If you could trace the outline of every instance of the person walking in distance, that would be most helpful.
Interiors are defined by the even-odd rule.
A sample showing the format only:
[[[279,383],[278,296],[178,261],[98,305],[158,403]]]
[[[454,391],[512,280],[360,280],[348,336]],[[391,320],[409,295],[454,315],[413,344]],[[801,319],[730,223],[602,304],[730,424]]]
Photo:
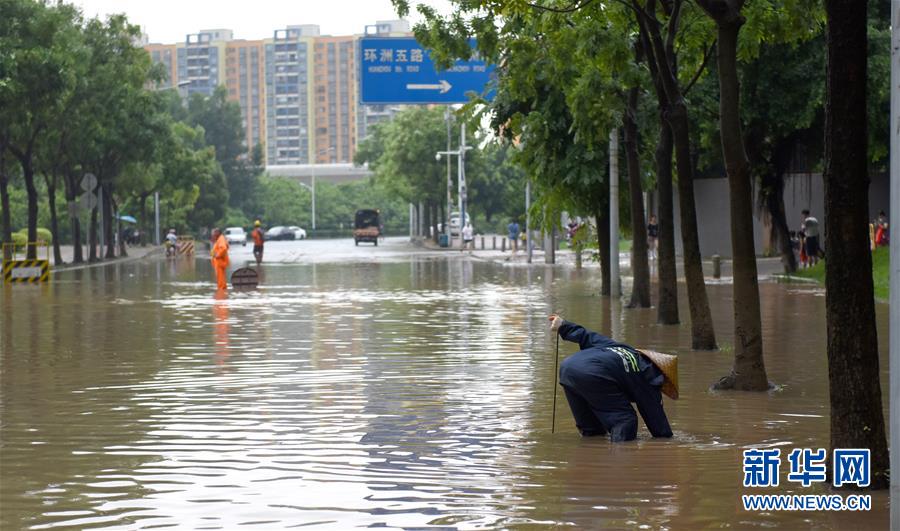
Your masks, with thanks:
[[[211,254],[211,261],[216,274],[217,284],[217,290],[223,290],[227,289],[227,283],[226,270],[230,263],[228,254],[229,246],[226,238],[218,228],[212,230],[212,240],[213,244]]]
[[[817,219],[811,216],[808,209],[802,210],[803,222],[802,226],[805,236],[805,247],[809,267],[814,266],[818,261],[820,249],[819,244],[819,223]]]
[[[254,244],[253,253],[258,267],[261,263],[263,258],[264,244],[264,233],[262,229],[260,220],[256,220],[254,224],[254,228],[251,234]]]
[[[512,254],[515,255],[517,251],[518,243],[518,238],[520,231],[518,223],[513,219],[508,225],[507,229],[508,231],[508,236],[510,243]]]
[[[474,239],[473,228],[470,222],[467,221],[465,225],[462,230],[463,245],[462,249],[469,249],[471,245],[472,250],[474,247]]]
[[[647,226],[647,238],[649,255],[650,259],[656,259],[657,255],[657,247],[659,228],[657,220],[655,215],[650,215],[650,217]]]

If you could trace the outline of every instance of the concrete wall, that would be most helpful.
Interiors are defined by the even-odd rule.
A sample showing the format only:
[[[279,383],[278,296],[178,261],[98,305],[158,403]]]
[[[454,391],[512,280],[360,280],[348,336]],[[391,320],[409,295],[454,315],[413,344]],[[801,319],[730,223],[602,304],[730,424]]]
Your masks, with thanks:
[[[702,256],[706,257],[716,254],[728,258],[732,257],[730,230],[729,186],[726,177],[716,179],[697,179],[694,184],[698,228]],[[785,208],[788,225],[791,230],[798,230],[802,221],[800,212],[806,208],[819,220],[824,231],[824,185],[821,173],[793,174],[786,178],[784,194]],[[889,177],[886,173],[871,177],[869,189],[869,219],[873,220],[881,209],[889,215]],[[754,241],[757,254],[762,255],[768,242],[768,232],[754,205]],[[676,190],[674,200],[676,253],[681,256],[682,248],[678,195]],[[652,204],[659,204],[654,197]],[[754,189],[754,196],[752,200],[756,201]]]
[[[706,257],[716,254],[729,259],[732,255],[730,229],[729,187],[727,179],[699,179],[694,182],[694,187],[701,255]],[[679,198],[676,190],[673,198],[674,206],[676,255],[682,256],[682,247]],[[761,254],[762,234],[762,224],[757,217],[754,210],[754,238],[757,254]]]

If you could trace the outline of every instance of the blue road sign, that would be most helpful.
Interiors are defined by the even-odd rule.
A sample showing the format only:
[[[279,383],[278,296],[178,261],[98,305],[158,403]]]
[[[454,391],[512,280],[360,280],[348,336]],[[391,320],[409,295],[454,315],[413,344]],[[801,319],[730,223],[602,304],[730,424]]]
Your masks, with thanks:
[[[484,92],[494,68],[481,60],[459,61],[447,71],[436,71],[429,52],[413,38],[365,37],[360,40],[359,56],[361,68],[360,83],[361,104],[401,104],[462,103],[469,101],[466,93],[473,92],[480,94]]]

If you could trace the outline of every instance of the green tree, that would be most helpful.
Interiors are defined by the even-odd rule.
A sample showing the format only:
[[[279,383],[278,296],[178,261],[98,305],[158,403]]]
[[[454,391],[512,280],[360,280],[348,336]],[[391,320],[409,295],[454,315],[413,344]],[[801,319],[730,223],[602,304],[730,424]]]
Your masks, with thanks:
[[[261,181],[263,220],[267,226],[284,225],[292,225],[309,226],[311,219],[311,193],[296,181],[292,179],[279,177],[263,177]]]
[[[28,211],[28,242],[37,240],[38,194],[35,184],[36,158],[40,146],[61,109],[64,100],[75,84],[74,56],[70,51],[78,39],[77,25],[79,18],[77,12],[72,6],[64,4],[50,5],[29,0],[1,0],[0,11],[4,14],[0,23],[0,68],[0,123],[0,142],[20,164],[27,195]],[[29,246],[26,255],[32,259],[36,257],[36,248]]]
[[[225,176],[229,195],[228,206],[241,209],[249,216],[257,209],[256,194],[259,187],[259,176],[262,172],[262,149],[260,145],[248,147],[244,145],[245,133],[242,123],[240,107],[237,102],[227,100],[227,91],[224,86],[218,86],[210,97],[196,93],[191,95],[187,103],[185,121],[194,126],[201,126],[205,132],[206,143],[214,147],[216,159],[219,163]]]
[[[424,202],[426,209],[426,218],[433,227],[438,224],[438,213],[445,201],[446,187],[445,165],[435,162],[435,153],[446,149],[447,135],[443,108],[413,107],[400,113],[391,121],[376,126],[372,135],[362,142],[356,157],[357,163],[367,163],[374,173],[375,180],[393,193],[410,203]],[[467,177],[472,183],[477,177],[467,171]]]

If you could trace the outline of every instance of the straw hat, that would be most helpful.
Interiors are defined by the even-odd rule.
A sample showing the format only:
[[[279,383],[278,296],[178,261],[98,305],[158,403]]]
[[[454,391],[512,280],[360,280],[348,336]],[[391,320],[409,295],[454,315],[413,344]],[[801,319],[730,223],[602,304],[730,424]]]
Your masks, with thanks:
[[[647,358],[662,372],[665,378],[662,387],[661,391],[672,399],[678,399],[679,395],[678,388],[677,356],[648,350],[638,350]]]

